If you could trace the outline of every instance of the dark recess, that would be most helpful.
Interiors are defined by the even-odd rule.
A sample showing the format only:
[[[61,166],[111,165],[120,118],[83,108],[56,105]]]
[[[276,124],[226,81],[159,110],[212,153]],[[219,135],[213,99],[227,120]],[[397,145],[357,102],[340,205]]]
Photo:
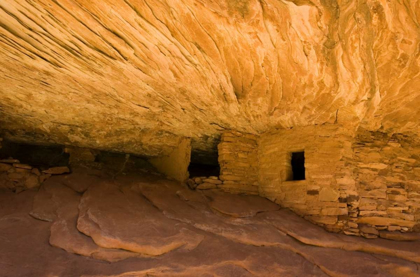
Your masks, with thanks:
[[[206,153],[195,151],[191,152],[191,162],[188,169],[190,176],[190,178],[194,177],[213,176],[219,176],[220,172],[220,167],[218,163],[217,156],[217,151],[213,153]]]
[[[293,179],[291,180],[305,180],[305,161],[304,152],[294,152],[292,153],[291,162],[293,175]]]
[[[0,150],[0,159],[6,159],[11,157],[18,160],[22,163],[37,167],[42,169],[46,169],[50,167],[63,166],[67,166],[69,162],[69,154],[63,152],[63,147],[59,146],[50,146],[34,145],[21,143],[11,142],[6,140],[2,142],[2,147]]]
[[[103,168],[107,169],[111,171],[137,171],[140,169],[145,169],[149,171],[154,171],[153,166],[148,162],[146,158],[130,154],[130,155],[122,153],[109,152],[103,151],[98,151],[95,157],[95,162],[101,164]]]
[[[198,164],[192,164],[192,162],[189,166],[188,170],[190,175],[190,178],[194,177],[198,177],[207,176],[205,177],[212,176],[219,176],[220,172],[220,168],[218,165]]]

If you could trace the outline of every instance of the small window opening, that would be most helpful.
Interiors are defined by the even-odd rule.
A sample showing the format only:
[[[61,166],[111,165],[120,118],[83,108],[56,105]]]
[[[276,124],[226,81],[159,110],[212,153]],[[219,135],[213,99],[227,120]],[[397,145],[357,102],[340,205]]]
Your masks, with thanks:
[[[293,175],[292,180],[305,180],[305,161],[304,152],[293,152],[291,156],[291,160],[292,174]]]

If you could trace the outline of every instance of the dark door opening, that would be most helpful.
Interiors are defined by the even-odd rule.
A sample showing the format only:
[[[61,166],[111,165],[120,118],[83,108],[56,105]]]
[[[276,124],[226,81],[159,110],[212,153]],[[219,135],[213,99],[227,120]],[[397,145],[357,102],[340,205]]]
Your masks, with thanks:
[[[218,161],[217,155],[217,151],[213,152],[206,153],[202,152],[194,151],[191,154],[191,160],[190,164],[188,168],[190,178],[197,177],[205,177],[214,176],[218,177],[220,174],[220,167]]]
[[[305,180],[305,161],[304,152],[293,152],[291,158],[291,162],[293,179],[291,180]]]

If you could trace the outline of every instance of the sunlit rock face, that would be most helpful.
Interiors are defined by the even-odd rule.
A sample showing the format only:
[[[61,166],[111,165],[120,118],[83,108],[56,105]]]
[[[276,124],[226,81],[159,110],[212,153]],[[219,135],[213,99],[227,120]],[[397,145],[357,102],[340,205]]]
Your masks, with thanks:
[[[71,145],[152,156],[167,154],[180,142],[180,137],[191,137],[195,151],[214,151],[221,131],[228,128],[257,135],[271,129],[339,122],[359,124],[369,130],[419,133],[420,101],[420,1],[412,0],[403,1],[265,0],[222,0],[138,1],[124,0],[86,1],[82,0],[38,1],[4,0],[0,4],[0,128],[5,138],[30,142]]]

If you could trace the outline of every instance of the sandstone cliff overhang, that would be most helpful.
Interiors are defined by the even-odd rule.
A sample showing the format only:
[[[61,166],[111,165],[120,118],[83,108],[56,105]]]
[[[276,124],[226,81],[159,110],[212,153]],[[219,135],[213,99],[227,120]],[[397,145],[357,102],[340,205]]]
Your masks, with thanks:
[[[420,103],[420,1],[304,1],[234,1],[230,0],[134,1],[52,1],[42,0],[34,2],[3,0],[0,5],[0,134],[7,139],[48,144],[70,145],[151,156],[167,155],[178,145],[182,137],[191,137],[193,150],[214,155],[221,131],[231,129],[258,135],[270,129],[339,122],[359,124],[370,130],[419,133]]]

